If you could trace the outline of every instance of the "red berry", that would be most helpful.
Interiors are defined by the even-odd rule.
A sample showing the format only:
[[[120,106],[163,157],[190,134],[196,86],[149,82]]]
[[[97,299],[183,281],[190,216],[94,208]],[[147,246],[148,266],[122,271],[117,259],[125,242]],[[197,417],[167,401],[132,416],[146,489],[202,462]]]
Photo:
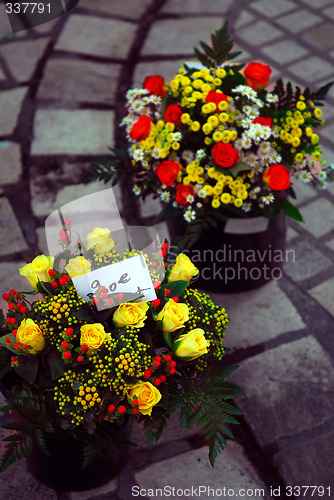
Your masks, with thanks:
[[[124,294],[122,293],[120,293],[116,296],[120,299],[122,299],[124,296]]]
[[[83,357],[79,355],[77,358],[78,363],[79,362],[83,361]]]
[[[94,297],[92,300],[93,303],[96,304],[99,302],[99,298],[98,297]]]
[[[161,375],[160,378],[160,379],[162,383],[166,381],[166,376],[165,375]]]
[[[13,329],[11,333],[15,336],[17,335],[17,329]]]
[[[9,324],[11,324],[11,318],[9,317],[6,318],[6,323]]]
[[[133,408],[133,412],[134,414],[138,414],[140,410],[136,408]]]
[[[20,350],[20,342],[15,342],[14,347],[14,348],[18,350],[19,348]]]
[[[168,249],[169,248],[169,244],[167,243],[165,243],[161,245],[163,249]]]
[[[149,378],[151,377],[151,370],[145,370],[144,373],[144,378],[148,379]]]
[[[69,328],[66,329],[65,333],[67,336],[71,336],[73,333],[73,329],[69,327]]]
[[[164,268],[168,267],[167,266],[167,263],[164,263]]]
[[[107,288],[104,286],[103,285],[100,289],[101,292],[107,292]]]
[[[161,356],[157,355],[159,356],[156,356],[155,360],[157,361],[161,361],[162,357],[161,359]]]
[[[10,299],[10,295],[8,293],[4,293],[2,296],[2,298],[6,301],[8,301]]]
[[[59,278],[59,284],[62,286],[66,285],[67,281],[67,279],[63,276]]]
[[[154,364],[157,368],[158,367],[161,365],[161,362],[157,360],[157,362],[156,360]]]
[[[165,249],[161,249],[162,250],[159,250],[158,254],[160,255],[158,256],[164,257],[166,254],[166,250]]]
[[[51,283],[52,288],[54,289],[58,288],[58,283],[55,281]]]
[[[16,290],[15,289],[11,289],[10,292],[10,294],[14,296],[16,294]]]
[[[70,356],[72,356],[70,351],[65,351],[63,355],[65,359],[68,359],[72,357]]]
[[[82,344],[81,346],[81,350],[82,352],[86,352],[88,349],[88,345],[86,344]]]
[[[125,406],[121,406],[118,408],[118,412],[122,414],[124,414],[126,412],[126,408]]]
[[[107,297],[107,293],[102,293],[101,296],[102,299],[106,299]]]
[[[133,406],[137,406],[139,403],[137,399],[134,399],[132,402]]]
[[[156,299],[152,301],[152,303],[154,307],[158,307],[160,304],[160,300],[158,299]]]
[[[157,262],[153,261],[152,261],[151,265],[152,267],[156,267],[157,266]]]
[[[13,326],[17,321],[16,318],[13,317],[13,319],[12,317],[10,322]]]
[[[111,298],[109,298],[107,302],[108,304],[112,304],[113,303],[113,299]]]
[[[161,382],[160,378],[158,378],[154,380],[154,384],[155,386],[159,386],[161,383]]]
[[[70,281],[70,277],[68,275],[64,275],[65,278],[67,282]]]
[[[70,226],[71,225],[71,221],[68,217],[65,221],[66,226]]]
[[[174,374],[176,372],[175,368],[171,368],[169,373],[172,374]]]
[[[110,404],[107,409],[108,412],[110,413],[114,411],[115,410],[115,406],[112,404]]]
[[[56,273],[54,269],[50,269],[48,272],[49,276],[53,277],[54,275],[55,277]]]
[[[24,306],[22,307],[21,307],[20,311],[22,314],[26,314],[28,311],[28,309]]]
[[[8,305],[9,309],[13,309],[15,306],[15,304],[13,303],[9,303]]]
[[[23,350],[27,350],[28,349],[28,345],[27,344],[23,344],[22,347]]]
[[[174,368],[176,366],[176,362],[175,361],[171,361],[169,364],[169,365],[170,368]]]
[[[8,345],[9,344],[11,343],[11,339],[8,337],[6,337],[5,341]]]
[[[16,304],[19,309],[23,307],[23,304],[20,302],[19,302]]]
[[[162,284],[158,281],[157,280],[154,284],[154,289],[158,289],[161,285]]]
[[[13,363],[17,362],[17,359],[14,355],[13,357],[12,355],[11,360]]]
[[[176,296],[171,298],[173,299],[172,300],[176,302],[180,301],[178,300],[180,299]]]
[[[61,242],[66,242],[68,238],[67,231],[63,229],[59,232],[59,234]]]
[[[168,295],[172,292],[171,291],[170,289],[166,289],[165,292],[166,295]]]
[[[64,341],[61,345],[62,349],[67,350],[69,346],[68,342]]]
[[[170,355],[166,355],[165,360],[168,362],[172,360],[171,356]]]

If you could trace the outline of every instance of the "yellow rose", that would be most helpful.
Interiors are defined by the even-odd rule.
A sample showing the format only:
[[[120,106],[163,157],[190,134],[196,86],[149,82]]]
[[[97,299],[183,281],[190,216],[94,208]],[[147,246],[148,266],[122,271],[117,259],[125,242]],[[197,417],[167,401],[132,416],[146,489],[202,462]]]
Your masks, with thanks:
[[[67,272],[71,279],[77,276],[91,272],[91,263],[86,259],[82,256],[77,256],[77,257],[70,259],[69,262],[65,267],[66,272]]]
[[[130,325],[135,327],[140,328],[144,326],[144,321],[147,317],[146,312],[149,307],[147,302],[142,302],[138,303],[124,303],[119,306],[114,313],[113,319],[117,327],[121,327]]]
[[[198,274],[199,270],[196,268],[187,255],[180,253],[177,258],[176,262],[172,268],[168,278],[168,282],[178,281],[179,280],[190,281],[192,277],[196,276]]]
[[[98,323],[88,324],[81,326],[81,332],[80,345],[84,344],[88,346],[88,354],[100,348],[103,343],[107,340],[110,340],[111,336],[110,333],[106,333],[102,324]]]
[[[155,406],[160,400],[162,396],[158,389],[149,382],[143,382],[132,387],[128,392],[128,400],[132,400],[135,396],[138,401],[138,405],[137,407],[143,415],[151,415],[153,406]]]
[[[94,253],[100,255],[104,254],[112,249],[115,245],[114,241],[109,237],[110,233],[110,229],[95,227],[93,231],[87,235],[87,250],[88,250],[94,247]]]
[[[16,337],[17,341],[23,344],[30,346],[29,351],[31,354],[35,354],[38,352],[43,350],[45,345],[45,340],[43,336],[42,332],[36,323],[32,319],[28,318],[23,320],[18,328]]]
[[[188,311],[188,305],[183,303],[178,303],[173,300],[174,299],[170,299],[165,305],[158,315],[156,320],[162,320],[163,324],[162,330],[165,332],[172,332],[182,327],[189,318]]]
[[[208,340],[205,337],[205,332],[201,328],[197,328],[192,330],[186,334],[180,335],[176,342],[178,346],[175,352],[176,356],[181,357],[179,358],[186,357],[191,358],[191,360],[195,359],[199,357],[208,352],[207,348],[210,344]]]
[[[48,272],[53,267],[54,257],[51,257],[43,255],[38,255],[30,264],[26,264],[26,265],[19,269],[20,274],[25,277],[26,277],[33,289],[37,292],[37,286],[38,280],[46,282],[52,282]]]

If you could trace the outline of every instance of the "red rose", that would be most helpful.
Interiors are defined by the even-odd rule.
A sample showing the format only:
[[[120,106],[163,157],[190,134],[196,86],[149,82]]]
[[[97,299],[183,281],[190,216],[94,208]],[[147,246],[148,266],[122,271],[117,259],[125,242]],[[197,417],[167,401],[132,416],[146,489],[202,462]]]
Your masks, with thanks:
[[[166,109],[164,116],[166,122],[170,122],[175,124],[177,125],[180,123],[183,112],[181,108],[178,104],[173,104],[175,105],[169,105]]]
[[[156,95],[162,98],[164,98],[168,90],[167,86],[165,86],[165,82],[163,78],[163,77],[156,75],[152,76],[147,76],[144,81],[143,86],[143,88],[149,90],[151,94]]]
[[[270,66],[255,62],[250,62],[244,71],[244,75],[246,80],[247,85],[256,90],[262,90],[268,85],[271,73],[271,69]]]
[[[163,185],[172,186],[178,175],[182,167],[179,162],[169,160],[165,160],[158,165],[155,172]]]
[[[288,169],[284,166],[280,164],[276,164],[271,166],[264,172],[263,177],[264,181],[269,184],[270,189],[279,191],[287,189],[290,185],[290,174]]]
[[[254,119],[252,123],[257,124],[261,124],[259,125],[270,127],[271,129],[273,128],[272,123],[272,119],[269,117],[258,117]]]
[[[146,115],[142,115],[133,125],[129,135],[133,140],[140,141],[144,140],[149,136],[151,129],[151,127],[152,119]]]
[[[228,98],[225,94],[221,93],[211,90],[206,97],[206,101],[207,103],[212,102],[218,107],[218,104],[223,101],[228,101]]]
[[[194,189],[192,185],[188,185],[180,184],[176,186],[176,201],[180,204],[185,206],[190,204],[189,203],[186,198],[190,195],[194,195]]]
[[[229,168],[235,165],[235,164],[239,159],[239,153],[230,143],[226,143],[218,142],[213,146],[212,151],[212,156],[214,161],[219,165],[224,168]]]

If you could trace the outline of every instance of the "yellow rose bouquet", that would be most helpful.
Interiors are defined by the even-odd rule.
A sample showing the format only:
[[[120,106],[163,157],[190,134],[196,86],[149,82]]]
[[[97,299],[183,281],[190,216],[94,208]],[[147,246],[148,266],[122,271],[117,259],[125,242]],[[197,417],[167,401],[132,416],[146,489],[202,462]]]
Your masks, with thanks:
[[[150,255],[132,248],[120,253],[107,228],[96,228],[87,236],[85,246],[79,238],[76,245],[78,255],[70,249],[70,220],[60,234],[61,253],[54,258],[41,255],[19,270],[28,280],[34,291],[22,292],[12,289],[2,295],[7,307],[6,317],[2,315],[0,358],[1,387],[12,410],[19,416],[18,422],[4,427],[14,432],[6,442],[1,463],[2,471],[19,457],[27,457],[35,445],[47,454],[46,436],[61,429],[84,444],[83,465],[87,465],[106,438],[111,438],[115,446],[125,441],[124,434],[128,419],[140,424],[149,445],[158,440],[172,412],[177,409],[181,410],[180,425],[187,425],[196,422],[208,443],[210,461],[213,466],[217,454],[226,444],[225,437],[231,437],[230,424],[237,423],[235,417],[240,411],[224,401],[240,394],[240,388],[225,380],[235,368],[223,366],[225,330],[229,321],[225,309],[214,304],[206,294],[202,294],[192,286],[198,271],[189,258],[182,253],[174,260],[167,242],[155,248],[156,254]],[[143,300],[143,296],[120,292],[113,287],[97,286],[94,293],[83,298],[75,287],[78,278],[92,276],[101,265],[120,265],[127,258],[140,255],[145,260],[155,295],[154,300]],[[127,281],[124,273],[118,283]],[[30,300],[39,293],[37,301]]]

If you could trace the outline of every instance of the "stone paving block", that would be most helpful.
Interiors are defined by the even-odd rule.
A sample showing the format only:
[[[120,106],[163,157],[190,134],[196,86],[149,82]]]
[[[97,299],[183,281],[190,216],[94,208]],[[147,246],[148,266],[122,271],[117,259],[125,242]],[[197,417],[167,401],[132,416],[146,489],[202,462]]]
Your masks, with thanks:
[[[331,4],[331,0],[317,0],[317,8],[320,8],[325,6]],[[303,3],[312,6],[310,7],[314,7],[314,2],[313,4],[312,0],[302,0]]]
[[[328,78],[333,74],[333,69],[332,65],[324,59],[316,56],[310,56],[309,58],[303,59],[288,66],[289,70],[298,77],[298,78],[312,83],[312,86],[314,86],[313,82],[325,77]]]
[[[323,10],[323,14],[327,17],[329,17],[333,19],[334,19],[334,6],[330,6],[332,7],[329,7]]]
[[[312,44],[315,48],[324,52],[330,51],[334,48],[333,29],[332,23],[323,23],[307,30],[307,32],[302,35],[301,39],[308,43]]]
[[[302,227],[315,237],[320,237],[334,229],[334,216],[333,203],[323,198],[319,198],[311,202],[302,209],[302,214],[306,224],[302,224]]]
[[[117,477],[103,485],[97,488],[92,489],[78,492],[72,492],[67,494],[71,497],[67,500],[90,500],[100,495],[105,498],[109,498],[109,495],[115,494],[117,487],[117,481],[118,483]]]
[[[57,100],[63,102],[80,102],[110,104],[114,102],[121,65],[117,64],[109,64],[79,60],[57,59],[50,59],[44,71],[44,75],[38,90],[37,98],[41,98]]]
[[[41,39],[33,40],[15,41],[1,46],[1,54],[4,58],[12,74],[17,81],[22,82],[29,81],[35,71],[37,63],[41,58],[49,42],[49,38],[39,38]]]
[[[311,184],[312,183],[305,183],[299,180],[296,180],[293,184],[293,188],[297,198],[296,199],[290,198],[290,202],[298,206],[305,201],[315,197],[318,193],[318,191],[314,189],[313,188]]]
[[[250,45],[258,46],[262,46],[284,35],[282,32],[266,21],[260,20],[253,23],[249,26],[244,28],[239,34],[239,37],[244,40]]]
[[[334,239],[329,240],[331,241],[326,242],[326,246],[330,248],[330,249],[334,251]]]
[[[56,45],[56,50],[62,50],[69,52],[114,58],[125,59],[132,44],[137,28],[135,24],[124,21],[110,19],[106,19],[90,16],[83,16],[74,14],[69,17]],[[97,36],[100,32],[104,36]]]
[[[165,61],[145,62],[137,64],[135,69],[132,86],[137,88],[141,88],[144,80],[146,76],[153,75],[159,75],[163,77],[167,82],[171,81],[179,69],[184,66],[185,58],[171,61]],[[193,62],[195,59],[193,57]],[[191,59],[188,60],[191,61]]]
[[[290,227],[288,227],[287,234],[287,240],[288,242],[294,239],[299,236],[299,233],[292,228]]]
[[[34,134],[34,138],[31,151],[32,155],[70,154],[77,155],[90,155],[103,154],[107,152],[107,148],[113,144],[113,125],[114,115],[113,111],[79,110],[74,111],[68,110],[62,110],[40,109],[35,115]]]
[[[282,63],[282,54],[284,54],[284,65],[292,61],[299,59],[309,53],[304,47],[298,44],[291,40],[286,40],[281,40],[272,44],[266,45],[261,49],[263,53],[278,62]]]
[[[23,100],[26,94],[27,89],[23,87],[11,90],[1,91],[0,96],[0,107],[1,111],[0,118],[0,135],[5,135],[10,134],[14,131],[21,108]]]
[[[225,339],[226,344],[229,348],[238,349],[249,347],[272,339],[285,332],[303,329],[305,326],[298,312],[288,298],[279,288],[277,281],[272,281],[264,286],[254,290],[233,295],[221,294],[209,294],[213,301],[225,308],[229,316],[229,323]]]
[[[55,26],[59,21],[59,17],[48,22],[35,27],[33,31],[40,35],[48,34],[52,31]]]
[[[235,29],[240,29],[244,27],[245,25],[249,24],[254,20],[254,16],[247,11],[246,10],[242,10],[239,14],[237,19],[234,24]]]
[[[21,160],[20,148],[18,144],[6,141],[2,141],[0,144],[0,170],[1,174],[0,183],[4,185],[14,183],[18,181],[22,173]]]
[[[245,455],[243,449],[238,443],[229,441],[227,446],[216,459],[215,467],[211,468],[208,458],[208,449],[205,447],[190,451],[169,459],[151,465],[136,474],[136,479],[139,486],[147,491],[147,496],[153,500],[162,497],[161,492],[151,496],[147,490],[166,487],[175,488],[175,492],[173,496],[181,498],[195,498],[199,495],[198,486],[204,486],[213,490],[202,491],[201,498],[220,498],[227,496],[237,499],[239,490],[248,489],[258,490],[254,498],[268,498],[266,489],[253,466]],[[184,490],[190,488],[190,493],[186,491],[177,495],[178,488]],[[234,490],[234,494],[226,495],[229,489]],[[197,489],[197,493],[190,494],[192,488]],[[224,496],[222,491],[225,486],[226,491]]]
[[[222,21],[216,17],[204,17],[198,17],[177,19],[159,20],[154,23],[149,32],[142,49],[141,55],[171,55],[186,54],[194,57],[193,47],[198,46],[200,40],[207,42],[210,40],[210,33],[222,27]],[[177,43],[174,42],[177,33]]]
[[[272,18],[276,17],[276,16],[296,9],[296,6],[294,2],[287,0],[280,0],[273,2],[268,2],[265,0],[259,0],[251,3],[251,7],[267,17]]]
[[[28,248],[23,235],[12,208],[7,198],[3,197],[0,197],[0,211],[1,215],[0,222],[0,255],[8,255],[26,250]]]
[[[310,290],[309,293],[334,317],[334,277],[329,280],[324,282]]]
[[[231,376],[231,380],[244,388],[244,395],[238,399],[238,405],[255,434],[261,446],[265,446],[276,441],[281,438],[295,435],[331,421],[333,413],[334,379],[333,363],[328,354],[314,337],[308,336],[260,354],[241,363],[241,367]],[[263,326],[269,324],[264,321]]]
[[[284,265],[284,272],[294,280],[299,282],[309,278],[331,267],[332,263],[330,259],[324,255],[311,244],[304,240],[292,244],[291,247],[295,253],[295,261],[291,261]]]
[[[4,72],[2,67],[0,65],[0,80],[2,81],[6,80],[6,77],[5,72]]]
[[[332,124],[327,124],[321,129],[320,134],[321,132],[321,137],[326,137],[332,141],[333,141],[334,127],[334,123],[330,123]],[[333,161],[333,152],[332,155],[329,159],[331,160],[329,161]]]
[[[160,12],[165,13],[190,14],[213,14],[215,13],[220,15],[228,11],[233,4],[233,0],[216,0],[213,2],[207,2],[204,9],[202,0],[184,0],[181,2],[178,0],[169,0],[163,7]]]
[[[276,18],[275,22],[279,23],[280,25],[293,33],[299,33],[316,24],[322,20],[319,16],[317,16],[310,12],[303,12],[303,16],[298,9],[298,11],[281,16]]]
[[[138,19],[145,13],[148,8],[152,3],[152,0],[141,0],[140,2],[136,2],[136,7],[134,8],[133,0],[122,0],[122,3],[118,0],[80,0],[80,8],[84,8],[93,12],[98,12],[108,14],[114,16],[120,16],[131,19]]]
[[[334,461],[334,451],[333,447],[334,433],[329,431],[319,436],[318,435],[312,439],[306,439],[300,444],[296,444],[280,451],[274,458],[274,464],[278,469],[285,483],[291,485],[304,485],[325,486],[324,491],[318,490],[301,488],[300,495],[307,499],[312,499],[319,498],[328,500],[333,497],[329,493],[326,487],[331,486],[331,492],[334,485],[329,480],[332,476],[333,465]],[[298,494],[297,488],[294,493]]]

